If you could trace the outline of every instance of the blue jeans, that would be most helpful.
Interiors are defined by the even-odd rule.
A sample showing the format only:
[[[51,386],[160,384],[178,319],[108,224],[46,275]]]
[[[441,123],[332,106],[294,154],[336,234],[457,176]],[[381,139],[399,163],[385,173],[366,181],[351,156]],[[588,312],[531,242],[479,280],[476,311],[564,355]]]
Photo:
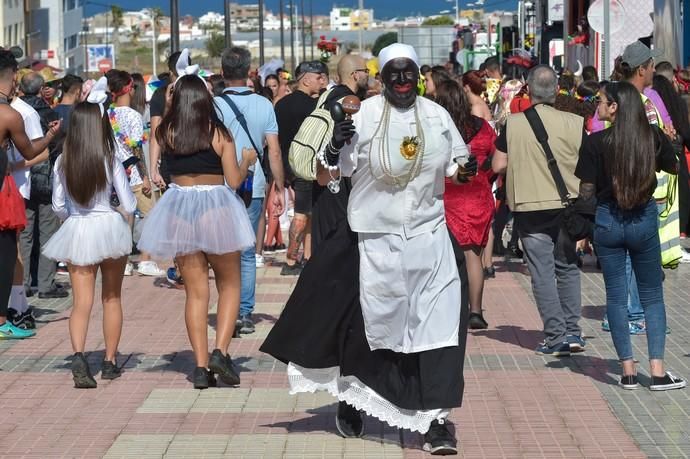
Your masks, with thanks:
[[[655,202],[651,201],[643,207],[632,211],[623,211],[612,203],[603,203],[598,206],[595,219],[594,243],[601,265],[605,282],[607,302],[607,313],[613,342],[620,360],[628,360],[633,358],[632,349],[628,325],[628,284],[625,270],[619,268],[624,267],[628,254],[635,277],[646,325],[649,359],[663,359],[665,344],[666,316],[663,295],[660,245],[658,233],[658,216]]]
[[[240,316],[245,316],[249,315],[253,312],[255,305],[256,275],[256,259],[255,244],[241,253],[241,280],[240,303]],[[263,206],[263,198],[253,198],[251,203],[247,210],[253,228],[256,235]]]

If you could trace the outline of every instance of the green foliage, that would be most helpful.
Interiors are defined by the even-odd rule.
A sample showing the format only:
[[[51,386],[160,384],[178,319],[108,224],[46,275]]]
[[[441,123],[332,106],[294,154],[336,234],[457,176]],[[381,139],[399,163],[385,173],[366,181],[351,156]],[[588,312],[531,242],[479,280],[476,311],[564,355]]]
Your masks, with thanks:
[[[374,43],[372,50],[372,54],[377,57],[380,51],[380,50],[391,44],[398,42],[398,36],[397,32],[389,32],[379,36]]]
[[[429,18],[425,19],[422,25],[425,26],[454,26],[454,19],[449,16],[436,16],[438,17]]]
[[[112,19],[112,23],[113,27],[117,28],[123,25],[123,17],[124,11],[122,7],[116,5],[112,5],[111,8]]]
[[[225,47],[225,37],[221,33],[213,32],[207,40],[205,45],[208,56],[212,58],[220,57]]]

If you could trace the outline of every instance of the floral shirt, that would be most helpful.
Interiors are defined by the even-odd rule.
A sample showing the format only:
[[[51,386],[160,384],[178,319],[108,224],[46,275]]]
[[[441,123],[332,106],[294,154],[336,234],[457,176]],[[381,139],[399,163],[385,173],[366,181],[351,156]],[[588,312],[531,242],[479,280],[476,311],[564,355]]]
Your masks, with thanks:
[[[116,156],[119,161],[123,162],[134,156],[134,149],[133,144],[141,144],[144,139],[144,125],[142,115],[130,107],[122,106],[124,107],[115,107],[111,109],[114,114],[114,123],[111,116],[111,122],[115,136],[117,149]],[[143,180],[136,166],[131,166],[126,169],[130,182],[130,186],[134,187],[142,184]]]

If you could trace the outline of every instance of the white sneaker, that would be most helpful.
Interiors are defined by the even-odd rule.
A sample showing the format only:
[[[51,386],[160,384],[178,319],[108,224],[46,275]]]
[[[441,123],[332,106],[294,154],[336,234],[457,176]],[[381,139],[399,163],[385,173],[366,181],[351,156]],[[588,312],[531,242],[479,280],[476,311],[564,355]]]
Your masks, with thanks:
[[[265,265],[265,261],[264,257],[260,254],[255,254],[256,263],[256,267],[259,268],[264,267]]]
[[[681,257],[680,263],[681,263],[685,264],[690,263],[690,253],[684,250],[682,252],[682,259]]]
[[[137,272],[141,275],[145,276],[160,277],[166,276],[165,271],[161,270],[154,261],[139,261]]]
[[[124,275],[127,276],[132,276],[133,272],[133,266],[132,264],[128,262],[125,267]]]

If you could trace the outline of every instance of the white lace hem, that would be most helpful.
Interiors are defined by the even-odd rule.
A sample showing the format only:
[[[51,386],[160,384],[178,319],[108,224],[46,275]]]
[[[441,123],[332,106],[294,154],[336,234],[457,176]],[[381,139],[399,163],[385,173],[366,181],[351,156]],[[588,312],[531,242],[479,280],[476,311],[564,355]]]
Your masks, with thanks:
[[[423,434],[427,432],[433,420],[446,417],[450,411],[444,409],[422,410],[411,410],[399,408],[385,399],[354,376],[341,376],[339,367],[333,367],[317,369],[305,368],[290,362],[287,371],[291,395],[307,392],[313,393],[319,390],[326,391],[340,401],[344,401],[358,409],[394,427],[407,429]]]

